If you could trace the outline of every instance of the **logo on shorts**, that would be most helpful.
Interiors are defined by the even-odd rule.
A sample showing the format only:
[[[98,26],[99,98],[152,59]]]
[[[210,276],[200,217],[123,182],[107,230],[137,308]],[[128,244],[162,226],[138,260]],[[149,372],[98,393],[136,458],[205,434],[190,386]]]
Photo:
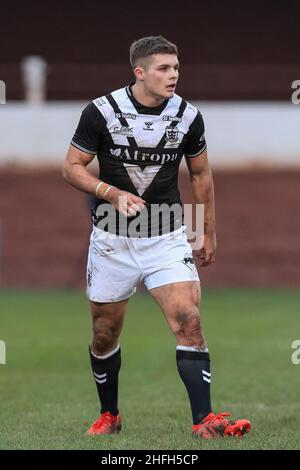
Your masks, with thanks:
[[[183,258],[182,263],[186,266],[191,270],[193,271],[195,268],[195,263],[192,255],[190,254],[192,253],[187,253],[186,255],[185,253],[184,260]]]
[[[92,283],[92,269],[88,269],[87,280],[88,286],[91,287]]]
[[[100,256],[106,256],[111,254],[115,254],[115,251],[113,249],[109,248],[107,249],[100,249],[99,252]]]

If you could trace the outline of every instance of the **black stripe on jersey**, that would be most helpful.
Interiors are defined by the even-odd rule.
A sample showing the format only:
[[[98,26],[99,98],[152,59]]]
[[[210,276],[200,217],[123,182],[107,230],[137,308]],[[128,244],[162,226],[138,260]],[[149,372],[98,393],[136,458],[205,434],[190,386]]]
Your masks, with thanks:
[[[176,116],[178,118],[182,118],[184,112],[187,106],[187,102],[186,101],[182,99],[182,100],[177,113]],[[159,150],[163,149],[166,142],[166,130],[165,132],[157,146],[156,149],[160,149]],[[175,127],[178,123],[179,122],[175,120],[171,122],[168,127]]]
[[[109,94],[105,96],[112,107],[116,115],[116,112],[122,116],[122,113],[117,103],[111,94]],[[132,136],[127,136],[128,143],[136,148],[138,148],[137,144],[134,137]],[[121,125],[125,127],[130,127],[126,119],[127,118],[122,117],[118,118],[118,119]]]

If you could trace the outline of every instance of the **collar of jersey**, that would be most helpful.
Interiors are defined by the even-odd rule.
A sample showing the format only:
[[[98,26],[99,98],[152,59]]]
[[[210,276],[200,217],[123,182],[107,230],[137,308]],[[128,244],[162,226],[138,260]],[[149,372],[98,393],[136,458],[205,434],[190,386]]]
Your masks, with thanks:
[[[167,99],[160,105],[156,107],[148,107],[144,105],[143,105],[136,100],[131,91],[131,88],[133,84],[134,86],[134,82],[130,83],[126,88],[126,92],[130,100],[138,113],[138,114],[159,115],[160,115],[162,111],[166,108],[167,105],[169,100]]]

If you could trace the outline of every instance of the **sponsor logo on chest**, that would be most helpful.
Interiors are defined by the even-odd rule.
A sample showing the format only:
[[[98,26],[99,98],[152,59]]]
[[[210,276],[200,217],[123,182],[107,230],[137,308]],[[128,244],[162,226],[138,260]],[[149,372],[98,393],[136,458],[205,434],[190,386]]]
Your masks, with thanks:
[[[145,152],[138,150],[131,150],[128,148],[124,149],[120,148],[116,148],[114,149],[110,149],[110,153],[113,157],[117,157],[121,160],[137,162],[151,163],[160,164],[164,164],[168,162],[173,162],[177,160],[180,155],[179,153],[155,153]]]
[[[112,133],[114,134],[125,135],[123,136],[129,137],[133,136],[133,129],[132,127],[124,126],[114,126],[112,130]]]
[[[131,119],[136,120],[137,115],[132,113],[126,112],[116,112],[115,115],[116,118],[121,119],[119,118]]]

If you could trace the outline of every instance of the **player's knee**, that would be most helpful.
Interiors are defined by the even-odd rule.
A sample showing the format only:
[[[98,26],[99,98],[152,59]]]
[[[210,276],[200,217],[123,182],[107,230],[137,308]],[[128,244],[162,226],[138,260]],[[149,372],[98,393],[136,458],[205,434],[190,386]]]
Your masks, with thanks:
[[[176,337],[180,340],[184,340],[186,344],[187,341],[191,343],[191,345],[201,343],[203,338],[201,328],[199,315],[198,310],[192,309],[187,309],[183,311],[182,310],[178,312],[175,333]]]
[[[93,348],[97,351],[99,355],[106,352],[117,343],[118,339],[118,337],[116,333],[113,328],[101,328],[103,329],[98,329],[94,330],[93,343]]]

